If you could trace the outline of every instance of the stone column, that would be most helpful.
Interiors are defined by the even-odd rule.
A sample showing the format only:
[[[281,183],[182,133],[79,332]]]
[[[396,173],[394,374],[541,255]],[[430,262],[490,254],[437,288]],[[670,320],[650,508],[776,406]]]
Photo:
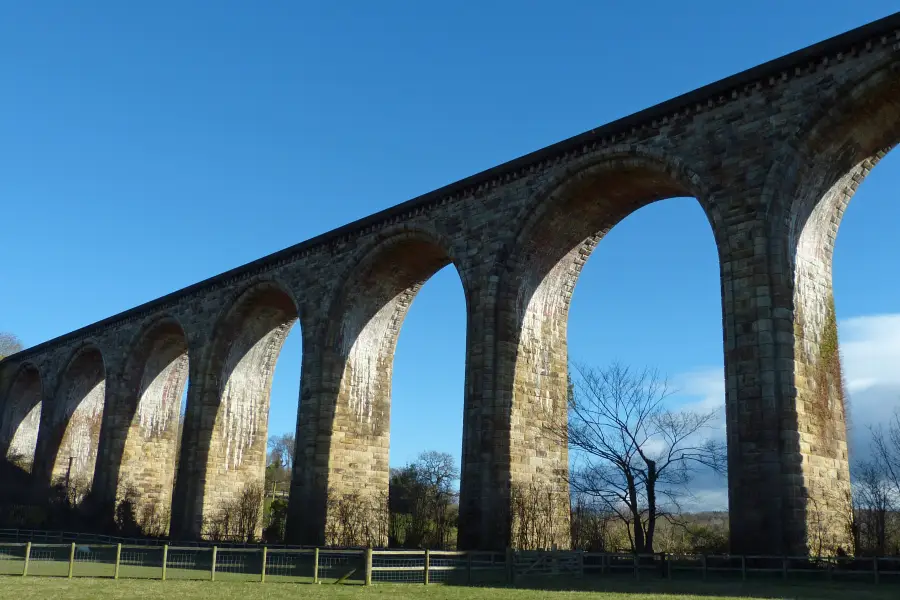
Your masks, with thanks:
[[[496,283],[485,277],[487,284],[472,292],[467,321],[466,366],[462,457],[461,462],[460,507],[457,547],[464,550],[485,549],[502,549],[508,546],[510,537],[509,416],[509,404],[503,405],[497,396],[496,342],[497,338],[496,313]]]
[[[56,445],[51,443],[51,437],[55,437],[53,433],[53,420],[51,416],[56,409],[56,405],[48,386],[42,391],[40,419],[38,425],[38,431],[32,468],[32,481],[36,489],[50,488],[51,483],[53,464],[55,457]],[[54,378],[51,383],[56,383]]]
[[[206,362],[202,360],[191,360],[189,366],[189,375],[186,410],[182,427],[178,464],[175,474],[171,508],[170,537],[174,540],[185,540],[200,539],[203,517],[202,512],[206,473],[212,425],[215,419],[215,413],[204,409],[205,399],[209,394],[207,390],[215,379],[201,369],[200,365]],[[200,357],[205,359],[205,352],[201,352]]]
[[[320,546],[325,544],[326,505],[333,416],[332,412],[319,407],[331,407],[337,394],[337,385],[324,386],[322,368],[325,346],[322,338],[324,322],[307,325],[304,321],[303,334],[300,400],[295,437],[295,450],[285,538],[288,543]]]
[[[800,554],[835,551],[838,546],[848,547],[844,529],[849,511],[849,475],[842,387],[834,369],[840,370],[830,277],[831,267],[830,254],[797,259],[797,243],[788,218],[770,214],[765,221],[757,216],[729,224],[728,247],[723,250],[721,263],[726,363],[726,409],[729,462],[729,494],[732,552],[739,553]]]
[[[496,278],[487,277],[484,286],[470,303],[467,348],[466,394],[460,512],[459,546],[466,549],[501,549],[511,545],[567,548],[569,544],[569,498],[566,478],[568,463],[566,441],[560,438],[558,424],[565,421],[567,393],[565,323],[567,309],[545,327],[535,326],[532,310],[519,310],[522,298],[514,288],[502,288]],[[522,529],[521,511],[527,511],[532,525],[527,533]]]
[[[101,427],[98,449],[98,457],[96,463],[92,493],[95,499],[111,508],[116,500],[116,492],[119,473],[119,466],[128,428],[128,419],[124,405],[128,399],[128,395],[123,385],[121,376],[110,378],[106,391],[106,398]]]
[[[366,311],[357,321],[353,313],[342,315],[343,323],[322,319],[315,337],[303,341],[303,374],[289,515],[289,539],[294,542],[334,545],[386,545],[388,530],[389,437],[392,364],[399,325],[418,286],[382,305],[378,297],[378,310]]]

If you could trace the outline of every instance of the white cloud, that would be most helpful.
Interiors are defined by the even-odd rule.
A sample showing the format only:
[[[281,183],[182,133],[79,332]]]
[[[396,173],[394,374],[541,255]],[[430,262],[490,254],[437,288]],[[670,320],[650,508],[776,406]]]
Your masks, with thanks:
[[[900,313],[849,318],[839,323],[839,335],[848,390],[853,394],[878,386],[900,387]]]
[[[685,373],[675,378],[674,383],[678,398],[691,399],[682,405],[683,408],[703,412],[724,408],[725,390],[724,367],[709,367]]]
[[[708,476],[706,481],[698,480],[691,485],[691,495],[681,500],[680,503],[681,509],[686,512],[717,511],[727,511],[728,507],[728,497],[727,484],[723,478]]]
[[[900,314],[885,314],[850,318],[839,323],[840,344],[849,398],[850,415],[849,434],[851,461],[867,458],[870,438],[869,428],[887,421],[895,410],[900,409]]]
[[[715,416],[703,436],[724,440],[726,426],[724,405],[725,401],[725,383],[723,367],[708,367],[681,374],[674,379],[673,383],[676,393],[673,399],[678,408],[703,414],[715,411]]]

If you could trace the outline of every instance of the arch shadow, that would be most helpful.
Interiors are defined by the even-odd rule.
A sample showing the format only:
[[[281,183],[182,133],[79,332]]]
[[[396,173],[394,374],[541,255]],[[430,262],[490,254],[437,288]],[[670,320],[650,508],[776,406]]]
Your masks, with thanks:
[[[102,352],[96,344],[88,341],[72,352],[70,360],[66,364],[53,395],[53,404],[42,411],[35,467],[38,482],[44,485],[65,481],[78,497],[90,491],[94,473],[105,401],[106,367]]]
[[[158,533],[170,509],[176,467],[177,449],[180,442],[180,407],[189,367],[189,348],[184,330],[177,318],[171,315],[162,315],[144,326],[131,341],[120,380],[116,382],[120,398],[109,408],[104,463],[105,493],[117,501],[128,499],[134,507],[137,519]]]
[[[3,412],[0,416],[0,459],[11,459],[19,461],[30,466],[34,459],[39,429],[43,392],[43,382],[39,368],[34,363],[26,362],[19,366],[2,404]]]

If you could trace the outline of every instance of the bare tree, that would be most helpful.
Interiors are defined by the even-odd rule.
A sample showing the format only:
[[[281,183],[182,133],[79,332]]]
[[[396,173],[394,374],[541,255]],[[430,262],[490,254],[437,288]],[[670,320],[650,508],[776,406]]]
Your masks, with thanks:
[[[872,433],[872,443],[874,459],[884,478],[893,489],[894,493],[900,496],[900,408],[894,412],[893,417],[888,421],[886,429],[883,424],[871,429]]]
[[[285,434],[270,437],[268,441],[268,449],[267,464],[265,472],[265,484],[267,492],[276,488],[286,490],[290,485],[293,462],[295,441],[293,434]]]
[[[257,532],[262,514],[264,500],[264,496],[262,486],[258,484],[248,484],[243,491],[237,503],[237,535],[243,541],[252,542],[257,536]]]
[[[534,482],[523,483],[512,485],[510,497],[512,516],[512,541],[514,547],[524,549],[554,549],[560,532],[570,529],[570,522],[559,511],[559,491],[550,486]],[[571,508],[566,506],[566,513]]]
[[[894,507],[891,485],[883,464],[877,459],[857,463],[855,470],[854,493],[854,501],[855,507],[851,529],[857,554],[883,556],[887,551],[889,517]]]
[[[359,492],[339,493],[332,491],[328,497],[328,518],[326,524],[326,544],[330,546],[349,547],[379,547],[384,545],[389,533],[388,500],[387,494],[377,493],[364,494]]]
[[[854,487],[856,539],[860,553],[889,554],[893,552],[900,552],[900,516],[896,513],[900,502],[900,409],[897,409],[887,423],[870,428],[872,435],[872,459],[866,463],[861,463],[857,466]]]
[[[293,464],[295,441],[293,434],[282,434],[284,435],[270,437],[268,442],[269,454],[269,464],[277,464],[281,467],[289,472],[291,471]]]
[[[652,370],[635,371],[616,363],[603,370],[576,365],[577,378],[570,387],[568,422],[551,425],[561,442],[567,438],[577,460],[569,482],[573,491],[592,497],[626,524],[631,547],[635,552],[652,553],[657,520],[661,517],[672,518],[677,511],[679,498],[688,492],[687,487],[701,469],[709,469],[722,474],[725,470],[725,444],[705,435],[716,417],[716,412],[672,411],[665,404],[672,393],[665,379]]]
[[[216,541],[228,541],[251,542],[256,539],[261,518],[264,500],[263,489],[258,483],[247,483],[238,497],[223,503],[213,515],[204,521],[204,534],[206,538]]]
[[[605,505],[582,493],[574,493],[572,499],[570,524],[572,544],[572,548],[593,552],[612,552],[619,549],[614,531],[613,523],[622,526],[615,514],[608,510]]]
[[[0,359],[18,352],[24,349],[24,346],[19,338],[12,333],[4,332],[0,332]]]

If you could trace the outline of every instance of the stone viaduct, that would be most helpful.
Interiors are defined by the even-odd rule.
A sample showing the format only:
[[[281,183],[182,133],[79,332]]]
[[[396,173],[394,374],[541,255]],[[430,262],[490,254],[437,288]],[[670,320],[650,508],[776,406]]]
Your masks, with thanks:
[[[478,174],[9,357],[0,363],[0,452],[33,456],[33,476],[44,485],[66,474],[91,484],[95,496],[112,500],[135,488],[143,505],[170,512],[173,537],[197,536],[217,507],[263,476],[271,377],[283,340],[297,320],[303,336],[302,376],[288,531],[290,542],[333,542],[334,498],[353,493],[383,512],[387,484],[392,362],[399,329],[420,286],[435,272],[451,264],[462,280],[468,314],[459,544],[465,549],[507,546],[518,527],[510,506],[517,486],[539,486],[556,499],[557,525],[549,537],[564,547],[568,540],[567,452],[543,427],[566,412],[568,302],[582,266],[603,235],[630,213],[650,203],[672,197],[694,196],[708,217],[717,244],[721,274],[731,532],[735,552],[807,552],[814,543],[844,544],[849,474],[842,389],[833,375],[838,361],[831,278],[832,248],[844,209],[868,171],[900,140],[900,12]],[[187,407],[179,446],[179,406],[187,384]]]

